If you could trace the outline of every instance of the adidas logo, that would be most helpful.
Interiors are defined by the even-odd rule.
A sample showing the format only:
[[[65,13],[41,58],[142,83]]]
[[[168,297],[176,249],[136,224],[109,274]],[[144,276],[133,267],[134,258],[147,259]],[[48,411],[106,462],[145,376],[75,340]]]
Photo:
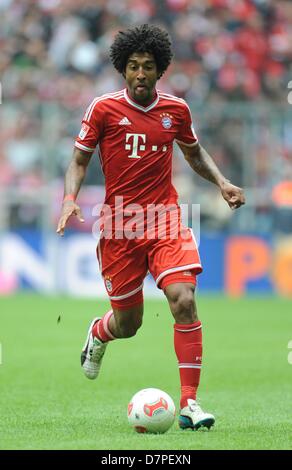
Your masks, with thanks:
[[[119,125],[131,125],[131,122],[127,119],[129,118],[125,117],[124,118],[123,117],[119,123]]]

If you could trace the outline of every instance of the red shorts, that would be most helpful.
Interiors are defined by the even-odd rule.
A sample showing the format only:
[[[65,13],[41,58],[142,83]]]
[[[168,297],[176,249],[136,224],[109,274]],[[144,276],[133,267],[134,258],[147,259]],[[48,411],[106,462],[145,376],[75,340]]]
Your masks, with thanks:
[[[156,282],[158,288],[163,289],[168,285],[179,282],[187,282],[196,283],[196,275],[202,272],[202,268],[196,242],[191,229],[183,227],[177,238],[157,239],[141,239],[135,238],[131,240],[125,239],[108,239],[101,237],[97,247],[97,256],[107,292],[113,308],[126,309],[143,302],[143,281],[149,270]]]

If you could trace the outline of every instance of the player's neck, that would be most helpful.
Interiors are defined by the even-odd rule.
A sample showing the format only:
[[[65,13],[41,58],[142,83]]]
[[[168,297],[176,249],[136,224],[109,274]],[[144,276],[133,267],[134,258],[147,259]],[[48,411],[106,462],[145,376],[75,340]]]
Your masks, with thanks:
[[[131,100],[135,103],[143,107],[147,107],[151,105],[156,99],[157,97],[157,93],[156,89],[153,90],[153,94],[151,98],[145,102],[138,101],[133,97],[127,87],[126,90],[127,94],[130,99]]]

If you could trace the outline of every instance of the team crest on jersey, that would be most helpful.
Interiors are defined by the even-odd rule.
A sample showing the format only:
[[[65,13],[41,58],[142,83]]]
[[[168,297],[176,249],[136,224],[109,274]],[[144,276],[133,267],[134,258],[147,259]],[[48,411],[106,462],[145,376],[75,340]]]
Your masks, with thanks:
[[[84,140],[90,128],[87,124],[83,123],[79,134],[79,138],[82,140]]]
[[[112,286],[112,281],[110,277],[109,276],[105,276],[105,285],[108,292],[111,292],[113,287]]]
[[[163,113],[159,116],[163,119],[161,119],[162,126],[166,129],[170,129],[172,125],[172,116],[168,113]]]

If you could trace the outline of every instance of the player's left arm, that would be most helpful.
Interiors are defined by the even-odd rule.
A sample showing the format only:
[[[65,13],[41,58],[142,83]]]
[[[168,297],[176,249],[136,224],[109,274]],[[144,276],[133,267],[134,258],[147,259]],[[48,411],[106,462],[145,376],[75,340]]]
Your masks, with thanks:
[[[245,203],[245,197],[242,188],[236,186],[230,183],[230,181],[224,177],[212,158],[204,148],[198,142],[192,146],[183,145],[182,143],[178,143],[178,144],[183,153],[186,160],[194,171],[207,180],[215,184],[220,188],[222,196],[227,202],[231,209],[236,209]]]

